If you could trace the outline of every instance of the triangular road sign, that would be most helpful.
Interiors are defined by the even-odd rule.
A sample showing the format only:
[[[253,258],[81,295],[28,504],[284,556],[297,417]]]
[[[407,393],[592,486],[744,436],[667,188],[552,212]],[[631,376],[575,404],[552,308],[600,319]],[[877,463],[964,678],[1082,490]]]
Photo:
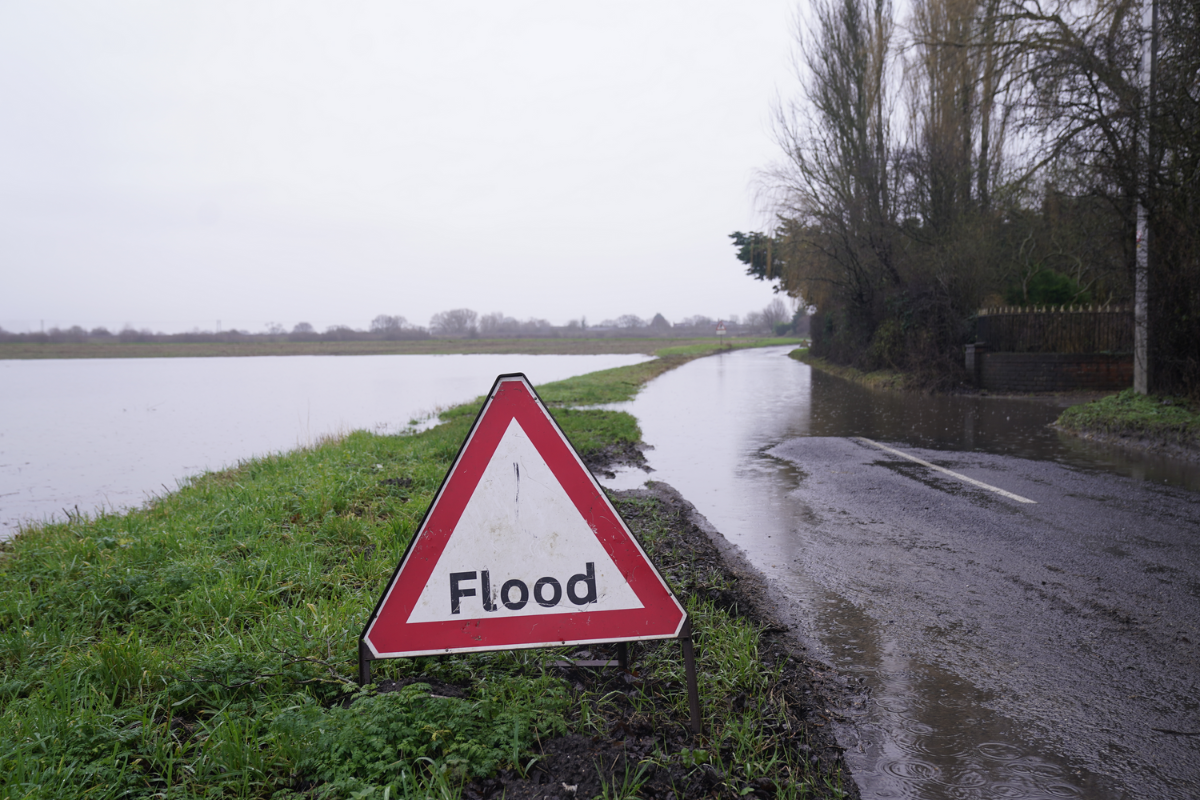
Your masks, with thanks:
[[[498,376],[473,427],[366,626],[362,638],[373,659],[598,642],[677,638],[688,616],[522,373]]]

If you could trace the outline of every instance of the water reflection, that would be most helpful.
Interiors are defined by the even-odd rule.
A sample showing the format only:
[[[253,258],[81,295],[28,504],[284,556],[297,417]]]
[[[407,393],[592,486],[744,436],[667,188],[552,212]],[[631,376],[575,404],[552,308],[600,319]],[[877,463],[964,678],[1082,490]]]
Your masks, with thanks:
[[[818,515],[794,492],[805,477],[795,465],[767,454],[778,443],[797,436],[843,437],[856,436],[926,448],[980,451],[1060,462],[1087,469],[1108,470],[1198,488],[1195,468],[1097,448],[1063,437],[1046,426],[1061,412],[1057,402],[981,397],[933,397],[868,391],[786,359],[784,349],[732,353],[690,363],[653,381],[628,408],[638,417],[646,441],[655,448],[647,455],[655,477],[673,485],[689,499],[785,593],[802,629],[815,637],[807,643],[822,659],[869,685],[873,703],[841,712],[856,723],[837,728],[865,798],[1126,797],[1121,788],[1060,756],[1027,729],[989,708],[990,696],[957,675],[914,657],[892,632],[888,619],[876,619],[841,593],[847,590],[828,579],[815,560],[828,544],[811,539]],[[608,483],[617,488],[640,485],[648,476],[631,471]]]
[[[779,368],[787,349],[775,348],[749,352],[741,351],[704,360],[658,378],[633,404],[624,404],[639,417],[670,413],[682,423],[704,411],[694,404],[704,402],[722,426],[721,431],[706,431],[727,440],[729,454],[764,451],[786,438],[797,436],[859,436],[921,448],[983,452],[1055,462],[1084,470],[1114,473],[1138,480],[1177,486],[1200,492],[1200,464],[1079,439],[1054,430],[1050,425],[1076,399],[1069,396],[1017,398],[973,395],[929,395],[871,390],[793,362]],[[699,379],[679,378],[678,374],[707,372],[700,389]],[[686,405],[678,404],[674,391],[692,399]],[[659,441],[646,436],[651,445]]]
[[[807,644],[826,661],[845,674],[859,677],[871,692],[871,703],[842,710],[848,724],[835,726],[856,781],[864,798],[1080,798],[1126,798],[1126,794],[1109,781],[1056,754],[1051,746],[1031,735],[1027,728],[988,708],[992,696],[955,674],[914,657],[884,621],[877,620],[854,603],[831,590],[796,557],[816,544],[801,537],[784,537],[786,526],[781,525],[769,543],[743,536],[741,545],[799,609],[800,629],[812,631],[817,638]]]
[[[810,371],[811,399],[807,407],[809,418],[801,435],[822,436],[859,436],[929,449],[977,451],[1024,458],[1052,461],[1081,469],[1112,472],[1132,478],[1200,490],[1200,465],[1095,443],[1060,433],[1049,427],[1065,407],[1078,401],[1068,396],[1043,398],[1010,398],[968,395],[924,395],[870,390],[824,373]]]

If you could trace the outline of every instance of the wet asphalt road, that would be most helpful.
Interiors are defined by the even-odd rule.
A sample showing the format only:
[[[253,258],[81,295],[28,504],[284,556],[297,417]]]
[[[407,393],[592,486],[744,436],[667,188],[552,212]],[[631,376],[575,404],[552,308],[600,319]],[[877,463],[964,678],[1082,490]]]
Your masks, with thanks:
[[[1200,494],[1039,461],[982,453],[921,450],[885,441],[897,449],[1036,502],[1024,504],[929,469],[853,438],[790,438],[764,454],[794,473],[787,496],[779,498],[773,537],[754,537],[755,560],[786,589],[791,575],[804,577],[794,594],[797,616],[815,618],[822,596],[813,585],[853,610],[852,661],[896,682],[928,683],[916,695],[946,698],[937,708],[902,709],[903,729],[913,731],[929,758],[891,761],[928,770],[930,783],[968,789],[974,777],[936,775],[945,764],[971,764],[955,751],[954,728],[1000,724],[1058,756],[1057,763],[1030,762],[1025,769],[1050,776],[1044,780],[997,782],[980,796],[1200,797]],[[851,747],[883,764],[899,734],[872,730],[879,717],[865,710],[843,733]],[[898,783],[881,775],[881,797],[899,785],[921,790],[921,774]],[[877,688],[878,702],[911,694],[894,685]],[[970,692],[969,719],[956,716],[956,697]],[[1004,760],[1004,745],[986,754]],[[859,777],[871,795],[869,775]],[[934,730],[948,737],[937,745]]]

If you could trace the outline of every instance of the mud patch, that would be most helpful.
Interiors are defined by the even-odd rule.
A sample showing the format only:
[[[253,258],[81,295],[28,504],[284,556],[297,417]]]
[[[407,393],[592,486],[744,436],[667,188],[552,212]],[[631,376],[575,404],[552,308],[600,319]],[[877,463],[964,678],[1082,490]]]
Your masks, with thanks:
[[[581,457],[588,469],[599,477],[610,479],[616,478],[615,467],[632,467],[640,469],[647,473],[653,472],[648,463],[643,452],[644,446],[629,442],[608,445],[600,449],[586,452]]]

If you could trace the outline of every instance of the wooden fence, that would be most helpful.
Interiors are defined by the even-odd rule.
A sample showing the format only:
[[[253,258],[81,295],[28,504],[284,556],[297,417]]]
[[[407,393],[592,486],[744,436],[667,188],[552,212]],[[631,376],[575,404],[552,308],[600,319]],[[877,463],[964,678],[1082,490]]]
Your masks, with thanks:
[[[1093,306],[1003,307],[982,309],[978,312],[976,338],[991,352],[1085,354],[1094,353],[1130,353],[1133,349],[1134,318],[1131,306]]]

